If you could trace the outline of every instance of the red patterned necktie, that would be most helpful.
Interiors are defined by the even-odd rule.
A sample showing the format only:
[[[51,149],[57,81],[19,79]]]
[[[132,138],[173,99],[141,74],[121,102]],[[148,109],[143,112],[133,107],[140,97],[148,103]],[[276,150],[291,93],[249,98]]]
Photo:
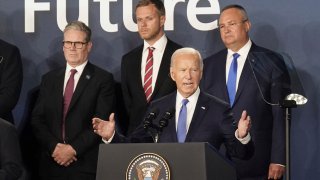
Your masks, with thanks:
[[[152,80],[153,64],[153,52],[155,48],[151,47],[148,48],[149,51],[147,59],[145,68],[144,85],[144,90],[146,97],[147,102],[149,102],[152,94]]]
[[[66,115],[68,111],[71,100],[73,95],[74,87],[74,76],[77,71],[76,69],[71,69],[70,72],[71,73],[66,85],[65,90],[64,96],[63,113],[62,130],[62,137],[64,141],[65,139],[65,121]]]

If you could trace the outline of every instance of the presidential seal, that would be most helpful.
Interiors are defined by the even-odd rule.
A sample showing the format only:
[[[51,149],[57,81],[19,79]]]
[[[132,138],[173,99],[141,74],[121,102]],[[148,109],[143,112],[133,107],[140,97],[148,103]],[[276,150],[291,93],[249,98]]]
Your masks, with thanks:
[[[127,169],[126,176],[126,180],[170,180],[170,171],[167,163],[160,155],[152,153],[143,153],[134,158],[129,165]]]

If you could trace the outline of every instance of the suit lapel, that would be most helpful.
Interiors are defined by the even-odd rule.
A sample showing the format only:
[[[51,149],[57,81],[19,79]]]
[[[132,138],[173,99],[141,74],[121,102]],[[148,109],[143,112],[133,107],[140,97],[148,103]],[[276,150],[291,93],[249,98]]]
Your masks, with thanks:
[[[54,84],[54,85],[53,89],[57,89],[57,91],[52,91],[53,94],[52,95],[56,101],[57,109],[57,114],[61,115],[61,119],[62,121],[63,111],[62,113],[63,107],[63,99],[64,83],[65,69],[66,69],[65,67],[60,69],[56,75],[56,79],[53,80],[52,84]]]
[[[136,95],[142,98],[146,102],[147,102],[142,83],[141,72],[142,52],[143,54],[143,44],[136,52],[136,53],[133,57],[137,58],[136,59],[132,59],[132,67],[128,67],[128,68],[133,70],[131,72],[132,74],[130,75],[133,81],[137,83],[137,87],[136,85],[137,91],[134,92],[138,93],[133,96],[135,96]]]
[[[185,142],[189,142],[192,140],[189,138],[193,137],[194,132],[196,132],[196,131],[203,121],[204,117],[206,113],[209,109],[208,103],[209,101],[201,91],[196,105],[194,114],[192,118],[191,124],[190,124],[188,132],[186,138]]]
[[[217,68],[217,78],[214,79],[219,82],[217,83],[220,84],[220,92],[222,92],[222,96],[219,97],[223,97],[226,102],[229,102],[229,97],[226,82],[226,63],[227,53],[227,49],[225,49],[225,50],[222,54],[221,52],[221,57],[219,57],[217,58],[218,64],[217,62],[217,67],[221,67],[222,68]],[[222,77],[224,78],[219,78]]]
[[[250,65],[249,61],[251,60],[249,56],[249,54],[256,50],[256,46],[253,42],[251,47],[245,63],[241,74],[236,95],[234,103],[235,105],[236,103],[244,89],[245,89],[247,82],[248,84],[248,79],[251,75],[252,74]],[[252,63],[253,67],[255,65],[253,61]]]
[[[156,95],[166,78],[168,78],[169,74],[170,63],[171,59],[172,49],[170,40],[168,38],[168,41],[162,58],[161,63],[158,74],[157,79],[155,85],[154,91],[153,91],[151,99],[153,99],[154,95],[155,97]]]
[[[244,89],[245,88],[248,81],[248,77],[250,77],[251,72],[249,63],[248,62],[248,58],[245,63],[244,67],[241,74],[238,86],[238,89],[237,90],[235,99],[234,104],[236,104],[236,103]]]
[[[93,64],[92,66],[92,64],[88,62],[81,75],[76,88],[74,92],[70,103],[69,110],[73,107],[86,87],[87,87],[87,85],[94,76]]]
[[[168,123],[168,127],[167,127],[170,133],[171,138],[172,142],[178,142],[176,130],[176,118],[175,113],[173,117],[170,121],[172,121]],[[170,104],[174,105],[175,108],[176,102],[176,98],[177,94],[176,93],[172,93],[168,98],[169,99],[168,104]],[[176,111],[179,111],[179,109],[176,109]]]

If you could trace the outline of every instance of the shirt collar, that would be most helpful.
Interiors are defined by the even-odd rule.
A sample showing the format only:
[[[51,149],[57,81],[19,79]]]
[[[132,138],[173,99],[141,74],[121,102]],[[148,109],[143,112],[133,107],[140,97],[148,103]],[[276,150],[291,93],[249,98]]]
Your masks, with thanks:
[[[228,59],[233,57],[231,57],[234,53],[238,53],[240,56],[241,57],[247,57],[248,54],[252,45],[252,41],[249,39],[247,43],[240,49],[239,50],[238,52],[234,52],[230,49],[228,49]]]
[[[66,72],[70,72],[71,69],[76,69],[77,71],[77,73],[82,74],[83,71],[85,67],[88,62],[88,60],[86,61],[80,65],[75,67],[70,66],[67,62],[66,65]]]
[[[144,53],[147,49],[148,50],[149,47],[154,47],[156,51],[161,52],[162,52],[166,45],[168,40],[167,41],[167,36],[166,38],[165,34],[152,45],[148,44],[144,39],[144,45],[143,49]]]
[[[187,98],[184,98],[179,92],[178,90],[177,92],[176,103],[182,104],[181,103],[183,99],[188,99],[190,103],[191,102],[197,102],[200,92],[200,88],[198,87],[196,91],[191,96]]]

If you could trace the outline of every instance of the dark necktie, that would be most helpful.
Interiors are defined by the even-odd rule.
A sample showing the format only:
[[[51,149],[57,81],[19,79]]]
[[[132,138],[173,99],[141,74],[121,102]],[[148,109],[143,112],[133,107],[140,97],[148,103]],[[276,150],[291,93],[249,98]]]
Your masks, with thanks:
[[[179,114],[178,121],[177,132],[178,142],[181,143],[185,142],[185,140],[187,132],[187,108],[186,106],[189,101],[187,100],[189,99],[183,99],[182,101],[182,105]]]
[[[237,59],[240,55],[238,53],[234,53],[232,62],[230,66],[228,77],[227,86],[229,97],[230,106],[232,106],[234,102],[236,93],[236,89],[237,71],[238,66],[237,63]]]
[[[71,69],[70,72],[71,73],[66,85],[64,95],[63,113],[62,130],[62,137],[64,141],[65,139],[65,121],[66,115],[68,111],[71,100],[73,95],[74,87],[74,76],[77,71],[76,69]]]
[[[149,51],[147,59],[145,68],[144,85],[144,90],[146,97],[147,102],[149,102],[152,94],[152,80],[153,64],[153,52],[155,48],[151,47],[148,48]]]

